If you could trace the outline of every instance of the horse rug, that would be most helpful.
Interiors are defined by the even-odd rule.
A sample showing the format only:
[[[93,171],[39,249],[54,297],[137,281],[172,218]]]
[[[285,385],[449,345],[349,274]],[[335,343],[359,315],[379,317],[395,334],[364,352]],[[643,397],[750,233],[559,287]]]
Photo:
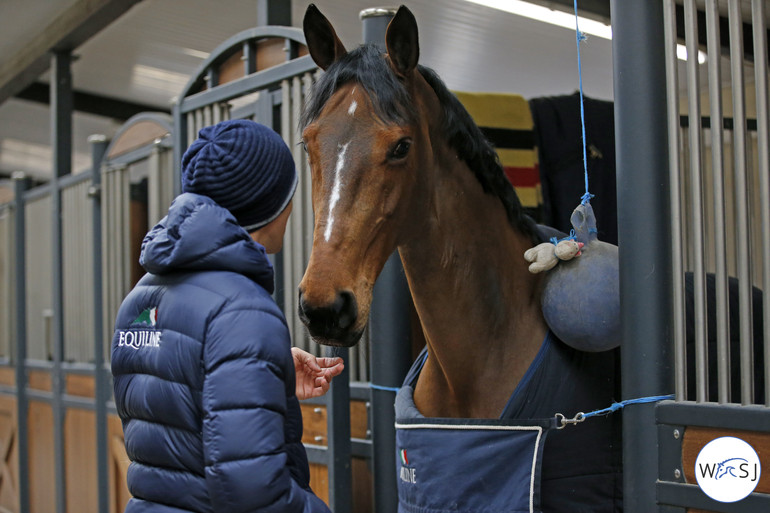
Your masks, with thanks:
[[[530,367],[498,419],[464,419],[426,418],[416,408],[413,397],[414,385],[429,354],[424,350],[414,363],[396,397],[396,465],[400,513],[498,513],[583,512],[617,512],[622,508],[622,466],[619,422],[610,418],[591,419],[592,425],[569,426],[565,429],[556,429],[556,412],[571,418],[578,411],[589,411],[610,400],[615,389],[613,381],[615,351],[588,353],[573,350],[549,332]]]

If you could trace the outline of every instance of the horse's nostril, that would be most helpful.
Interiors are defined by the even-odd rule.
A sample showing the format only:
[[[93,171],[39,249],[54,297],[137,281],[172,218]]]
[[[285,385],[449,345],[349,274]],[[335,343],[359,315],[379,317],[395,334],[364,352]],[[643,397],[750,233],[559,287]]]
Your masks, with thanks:
[[[344,291],[337,294],[334,305],[335,313],[337,317],[337,326],[342,329],[347,329],[353,325],[357,317],[357,306],[355,298],[351,292],[347,291]]]
[[[337,292],[333,303],[322,305],[314,305],[306,301],[301,289],[299,293],[298,311],[299,317],[313,335],[334,339],[347,335],[347,331],[354,325],[357,319],[357,302],[352,292],[347,291]]]

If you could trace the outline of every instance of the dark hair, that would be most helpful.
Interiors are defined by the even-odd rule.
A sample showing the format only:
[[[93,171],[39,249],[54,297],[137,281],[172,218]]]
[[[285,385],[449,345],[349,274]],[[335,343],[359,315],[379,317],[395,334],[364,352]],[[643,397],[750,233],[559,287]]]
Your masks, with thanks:
[[[510,224],[530,237],[534,244],[539,242],[535,223],[524,211],[513,187],[505,176],[498,155],[464,107],[432,69],[418,65],[418,70],[436,94],[443,109],[443,133],[449,144],[472,171],[486,193],[496,195],[504,205]],[[415,111],[412,100],[403,84],[392,71],[379,48],[370,44],[360,46],[329,66],[316,83],[302,114],[301,121],[302,128],[317,118],[325,104],[338,88],[349,82],[355,82],[361,85],[369,94],[376,113],[384,122],[403,123],[413,121]]]

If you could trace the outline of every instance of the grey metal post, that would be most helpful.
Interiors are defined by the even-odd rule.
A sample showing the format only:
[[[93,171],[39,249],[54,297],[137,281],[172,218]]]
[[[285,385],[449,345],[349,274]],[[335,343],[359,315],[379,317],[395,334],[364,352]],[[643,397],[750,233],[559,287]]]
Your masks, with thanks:
[[[53,358],[52,381],[53,399],[52,403],[54,430],[54,457],[56,512],[62,513],[66,511],[65,439],[64,432],[66,411],[63,401],[64,377],[62,368],[64,337],[63,322],[63,281],[62,256],[61,192],[58,179],[71,173],[73,95],[71,69],[71,53],[67,51],[55,51],[52,56],[50,97],[51,113],[51,140],[54,147],[53,157],[52,200],[52,254],[53,270],[52,274],[53,308],[54,313],[52,326],[53,346]]]
[[[15,219],[14,234],[16,279],[15,288],[16,323],[15,372],[17,399],[17,426],[19,511],[29,511],[30,502],[29,485],[28,407],[26,362],[27,348],[26,317],[26,287],[25,214],[24,195],[29,186],[29,179],[22,173],[16,173],[12,176],[14,183],[14,199]]]
[[[334,513],[349,513],[353,511],[352,504],[352,480],[350,414],[349,361],[347,348],[326,348],[326,356],[341,356],[345,362],[345,367],[342,373],[334,379],[327,397],[327,462],[329,485],[329,503]]]
[[[292,5],[291,1],[283,0],[257,0],[257,26],[291,26],[292,9]]]
[[[662,2],[611,0],[612,22],[617,172],[620,278],[622,337],[622,394],[625,399],[673,393],[672,358],[671,241],[666,111],[666,88],[663,31],[663,11]],[[657,457],[657,434],[653,403],[628,406],[623,413],[624,507],[625,513],[647,513],[658,510],[656,503]]]
[[[395,431],[394,390],[400,387],[411,363],[410,294],[399,255],[395,252],[386,263],[375,285],[371,310],[370,335],[371,345],[370,370],[371,388],[371,412],[373,439],[373,455],[374,509],[376,513],[390,513],[398,510]],[[372,8],[360,12],[363,28],[363,42],[376,44],[385,50],[385,36],[387,27],[396,12],[396,8]]]
[[[95,409],[96,436],[98,511],[108,511],[109,506],[108,459],[109,455],[107,443],[107,402],[111,396],[108,386],[109,380],[106,374],[103,329],[102,267],[101,206],[101,163],[108,146],[108,139],[103,135],[92,135],[87,139],[91,146],[91,158],[92,162],[91,177],[92,184],[89,190],[89,195],[92,200],[93,260],[93,289],[95,310],[93,318],[94,336]]]

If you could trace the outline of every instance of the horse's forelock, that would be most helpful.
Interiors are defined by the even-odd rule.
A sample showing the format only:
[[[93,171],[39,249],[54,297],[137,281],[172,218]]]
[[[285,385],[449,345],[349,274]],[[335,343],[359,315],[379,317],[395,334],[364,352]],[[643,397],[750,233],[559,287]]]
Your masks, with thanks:
[[[338,89],[347,83],[354,82],[360,84],[367,92],[371,99],[377,116],[385,122],[403,123],[411,120],[413,111],[411,99],[404,86],[395,75],[378,47],[371,44],[364,44],[344,56],[329,66],[314,85],[312,92],[301,116],[301,127],[305,127],[319,116],[325,104]]]

